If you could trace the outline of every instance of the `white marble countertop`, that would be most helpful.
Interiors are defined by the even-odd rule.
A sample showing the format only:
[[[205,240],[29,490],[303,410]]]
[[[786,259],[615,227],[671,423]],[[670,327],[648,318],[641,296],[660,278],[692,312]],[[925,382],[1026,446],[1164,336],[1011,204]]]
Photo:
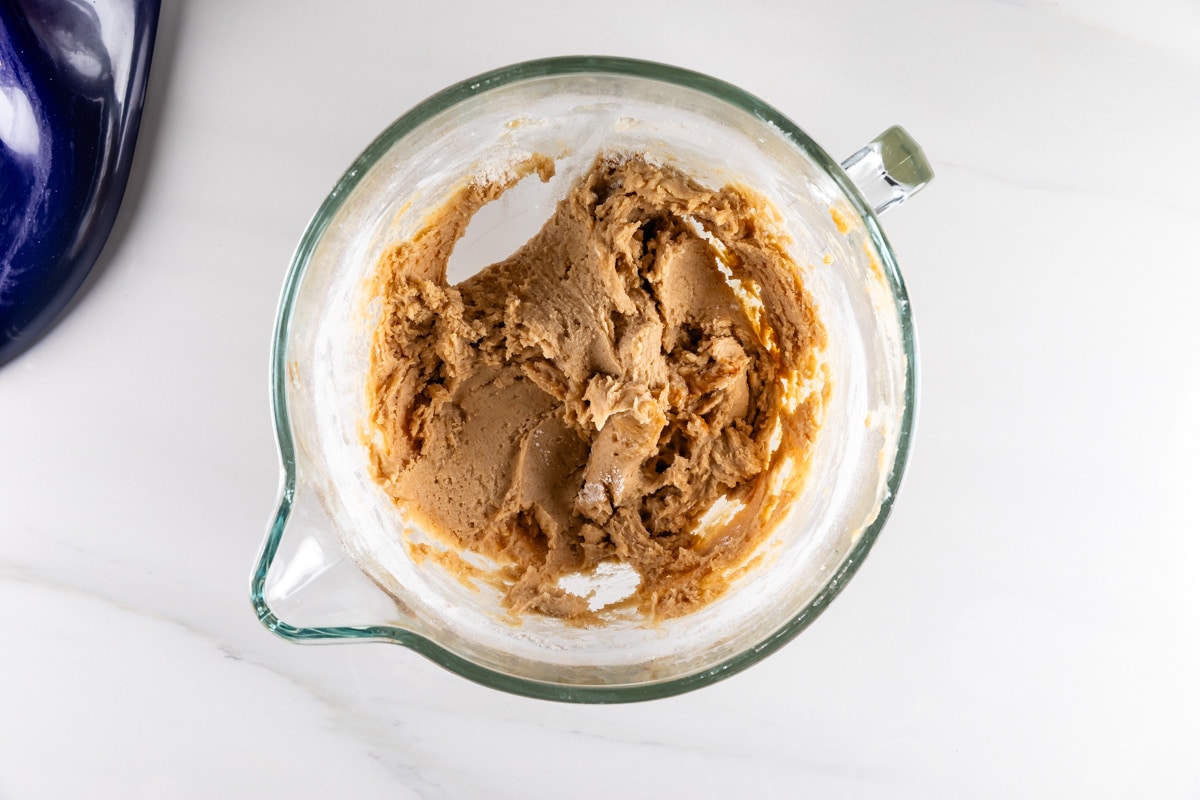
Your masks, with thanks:
[[[576,4],[234,2],[166,2],[130,191],[94,282],[53,334],[0,372],[0,798],[417,797],[421,798],[692,797],[1109,797],[1200,798],[1200,355],[1199,165],[1192,142],[1200,126],[1200,7],[1194,2],[753,2]],[[514,61],[566,53],[602,53],[660,60],[716,75],[768,100],[841,158],[894,122],[906,125],[935,164],[937,181],[885,221],[907,279],[921,335],[922,401],[915,455],[889,525],[852,585],[806,633],[762,663],[720,684],[672,699],[614,707],[571,706],[505,695],[470,683],[397,646],[296,647],[268,634],[250,612],[247,577],[275,503],[279,475],[266,379],[275,306],[292,251],[311,214],[363,145],[412,104],[453,81]]]

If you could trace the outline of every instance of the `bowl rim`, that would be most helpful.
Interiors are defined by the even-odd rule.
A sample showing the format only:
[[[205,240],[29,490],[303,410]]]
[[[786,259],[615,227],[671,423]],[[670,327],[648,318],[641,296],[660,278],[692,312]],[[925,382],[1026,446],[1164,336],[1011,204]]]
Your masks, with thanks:
[[[567,702],[606,703],[650,700],[685,693],[736,674],[772,654],[810,625],[840,592],[859,567],[887,521],[907,464],[915,422],[917,364],[916,337],[907,291],[891,247],[873,210],[840,165],[798,126],[766,102],[727,82],[687,69],[644,60],[594,55],[545,58],[512,64],[463,80],[430,96],[391,123],[350,165],[311,219],[295,251],[282,290],[276,318],[270,376],[273,414],[281,466],[281,485],[277,506],[251,576],[251,602],[262,625],[282,638],[298,643],[380,641],[404,645],[452,672],[483,685],[519,695]],[[652,80],[706,93],[774,126],[831,176],[862,220],[868,236],[877,251],[898,312],[905,358],[904,406],[895,456],[879,511],[815,597],[789,621],[759,643],[702,671],[656,682],[617,685],[563,684],[533,680],[479,666],[424,636],[404,628],[382,625],[305,627],[288,624],[271,609],[265,595],[266,578],[277,553],[296,497],[296,458],[286,397],[286,353],[295,298],[311,257],[334,215],[371,167],[400,139],[439,113],[463,101],[510,84],[539,78],[586,74],[611,75]]]

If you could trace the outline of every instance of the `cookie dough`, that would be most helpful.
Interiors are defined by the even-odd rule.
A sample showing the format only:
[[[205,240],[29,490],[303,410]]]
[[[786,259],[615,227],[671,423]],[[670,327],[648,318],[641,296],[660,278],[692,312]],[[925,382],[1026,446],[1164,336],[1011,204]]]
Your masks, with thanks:
[[[497,562],[507,608],[592,624],[601,619],[585,599],[561,588],[560,578],[615,561],[632,565],[642,580],[625,604],[656,618],[686,614],[718,596],[785,511],[800,488],[824,397],[819,355],[826,336],[795,264],[788,257],[770,205],[745,187],[706,188],[671,166],[657,165],[638,155],[603,155],[570,189],[542,230],[510,257],[451,287],[445,278],[450,253],[477,210],[528,174],[550,179],[555,163],[536,156],[504,180],[464,184],[413,236],[382,255],[372,290],[383,304],[370,355],[368,444],[374,477],[396,502],[451,545]]]

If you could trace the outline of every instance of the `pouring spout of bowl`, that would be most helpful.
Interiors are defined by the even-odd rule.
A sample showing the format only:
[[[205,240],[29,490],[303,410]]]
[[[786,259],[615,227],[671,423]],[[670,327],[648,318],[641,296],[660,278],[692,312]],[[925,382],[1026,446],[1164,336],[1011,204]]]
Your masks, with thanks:
[[[902,126],[892,126],[840,164],[876,214],[880,214],[900,204],[919,191],[933,179],[935,173],[920,146]]]

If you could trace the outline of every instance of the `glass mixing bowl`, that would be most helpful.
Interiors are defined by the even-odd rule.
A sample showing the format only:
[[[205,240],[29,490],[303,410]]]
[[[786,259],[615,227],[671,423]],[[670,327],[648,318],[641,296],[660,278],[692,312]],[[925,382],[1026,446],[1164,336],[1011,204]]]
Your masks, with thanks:
[[[316,213],[298,247],[281,296],[272,366],[274,413],[283,469],[282,496],[252,577],[252,602],[261,621],[277,635],[299,642],[385,641],[401,644],[474,681],[519,694],[586,703],[640,700],[688,691],[739,671],[777,649],[814,620],[857,570],[886,520],[906,463],[914,416],[916,366],[913,328],[904,283],[875,214],[904,200],[933,176],[920,150],[900,128],[891,129],[840,166],[783,114],[737,88],[703,75],[657,64],[612,58],[574,57],[522,63],[476,77],[440,92],[395,121],[354,162]],[[429,562],[414,562],[400,537],[414,525],[371,479],[362,434],[367,416],[365,387],[371,336],[379,311],[367,288],[381,251],[413,233],[424,216],[471,176],[496,176],[535,153],[556,158],[557,176],[547,184],[527,180],[482,210],[453,254],[451,280],[462,263],[481,267],[511,253],[541,226],[574,178],[603,150],[636,151],[674,164],[709,187],[741,182],[766,196],[780,212],[792,255],[828,329],[824,359],[831,387],[804,488],[785,520],[762,541],[759,559],[717,600],[690,615],[656,622],[625,614],[599,627],[575,627],[552,618],[531,615],[516,625],[500,606],[500,591],[467,585]]]

